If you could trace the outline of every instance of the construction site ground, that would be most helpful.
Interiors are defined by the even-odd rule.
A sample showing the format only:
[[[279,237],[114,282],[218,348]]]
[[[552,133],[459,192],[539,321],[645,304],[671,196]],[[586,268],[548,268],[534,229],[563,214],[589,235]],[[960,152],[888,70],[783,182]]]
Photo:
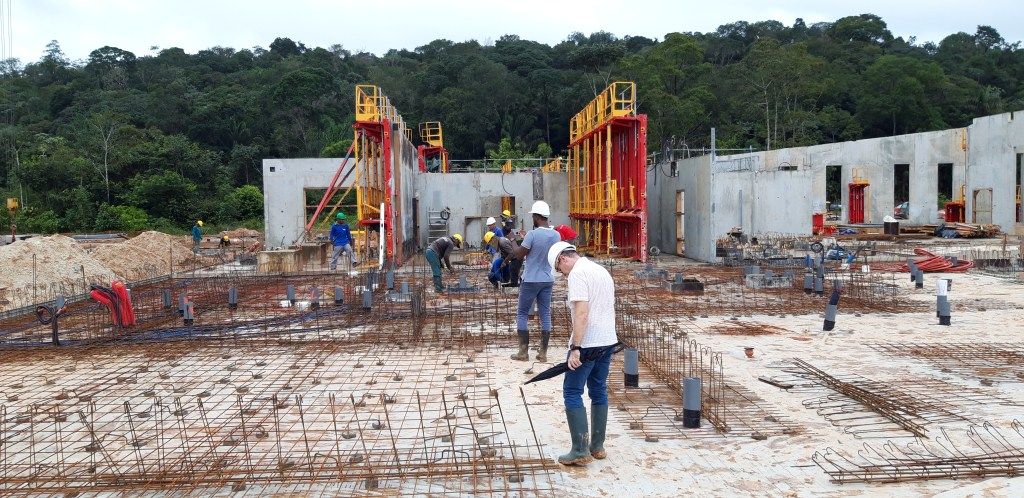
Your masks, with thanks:
[[[744,286],[743,268],[705,265],[663,254],[650,265],[607,259],[617,284],[620,340],[640,350],[640,388],[624,388],[622,354],[615,356],[609,382],[608,458],[582,467],[561,467],[554,459],[569,448],[560,377],[523,386],[527,379],[551,365],[534,362],[538,324],[533,320],[531,362],[514,362],[515,289],[491,290],[481,264],[456,264],[470,288],[440,295],[430,290],[429,270],[415,258],[394,275],[396,291],[387,291],[384,274],[329,272],[316,262],[297,275],[263,274],[236,263],[138,285],[133,292],[141,326],[125,330],[112,328],[104,310],[85,301],[69,305],[64,346],[47,345],[49,328],[29,316],[6,316],[0,323],[1,433],[0,492],[21,494],[98,493],[393,495],[782,496],[1024,496],[1024,477],[966,475],[981,459],[1016,458],[1018,473],[1024,437],[1015,421],[1024,421],[1024,285],[1019,274],[926,274],[924,288],[916,289],[906,273],[835,273],[847,283],[833,331],[821,330],[827,298],[803,293],[799,272],[788,289],[756,289]],[[681,378],[701,377],[705,391],[701,428],[687,430],[678,419],[682,409]],[[568,333],[564,280],[556,281],[551,361],[563,359]],[[936,279],[951,278],[951,326],[940,326],[935,310]],[[676,294],[667,290],[677,272],[704,282],[704,294]],[[184,327],[174,307],[180,293],[196,304],[196,324]],[[893,464],[893,482],[858,482],[857,477],[882,473]],[[994,434],[1012,449],[975,444]],[[947,457],[920,463],[898,450],[909,447],[912,455]],[[227,289],[238,289],[239,306],[228,308]],[[976,244],[977,250],[998,250],[998,240]],[[371,292],[371,309],[362,308],[363,290]],[[334,302],[334,287],[342,288],[342,305]],[[902,402],[897,414],[887,402]]]

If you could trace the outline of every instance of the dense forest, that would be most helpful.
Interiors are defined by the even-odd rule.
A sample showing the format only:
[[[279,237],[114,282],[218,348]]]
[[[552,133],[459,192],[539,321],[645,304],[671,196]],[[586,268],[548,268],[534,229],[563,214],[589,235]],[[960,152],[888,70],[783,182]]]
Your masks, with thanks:
[[[1024,108],[1024,50],[987,26],[947,36],[936,44],[894,37],[880,17],[866,14],[824,23],[735,22],[708,33],[669,33],[661,40],[606,33],[574,33],[554,47],[507,34],[492,42],[436,40],[413,50],[392,50],[381,56],[347,51],[342,45],[314,49],[287,38],[274,39],[268,48],[236,49],[217,46],[191,55],[178,48],[153,49],[152,55],[138,55],[109,45],[95,49],[85,61],[69,61],[55,39],[36,62],[4,61],[0,67],[0,139],[4,152],[0,166],[0,197],[18,197],[26,205],[17,218],[20,231],[183,229],[199,218],[219,224],[261,225],[261,159],[273,157],[339,157],[350,143],[355,83],[380,84],[409,124],[439,119],[453,159],[472,159],[496,155],[534,157],[562,154],[568,143],[568,119],[609,82],[621,79],[637,81],[639,110],[650,117],[648,151],[708,146],[709,127],[717,127],[718,147],[767,149],[965,126],[973,117]],[[6,210],[1,210],[0,222],[9,223]]]

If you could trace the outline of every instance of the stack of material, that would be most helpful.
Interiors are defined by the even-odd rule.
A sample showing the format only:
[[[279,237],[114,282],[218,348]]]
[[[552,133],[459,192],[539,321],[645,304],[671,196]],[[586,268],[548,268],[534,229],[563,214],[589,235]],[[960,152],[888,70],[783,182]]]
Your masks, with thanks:
[[[955,229],[959,237],[966,238],[989,238],[1002,234],[998,225],[988,224],[953,223],[945,225],[947,229]]]
[[[104,283],[108,285],[115,277],[115,273],[91,256],[74,239],[61,235],[44,237],[36,237],[0,247],[0,288],[8,290],[4,293],[12,300],[13,293],[37,291],[39,296],[49,297],[54,285],[65,285],[69,290],[73,284],[75,292],[84,292],[86,285],[93,283]],[[5,305],[0,304],[0,310]]]
[[[965,272],[974,267],[974,262],[960,259],[948,258],[932,253],[923,248],[918,247],[913,251],[918,257],[913,262],[924,272],[951,273],[956,273]],[[909,266],[905,263],[872,263],[871,268],[878,271],[909,272]]]

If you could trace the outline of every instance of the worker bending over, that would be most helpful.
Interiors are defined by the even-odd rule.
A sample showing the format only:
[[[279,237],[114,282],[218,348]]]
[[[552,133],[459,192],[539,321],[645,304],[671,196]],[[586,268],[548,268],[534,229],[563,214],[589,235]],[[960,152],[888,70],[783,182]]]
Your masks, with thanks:
[[[456,273],[450,262],[449,257],[452,251],[456,248],[461,248],[463,241],[462,235],[456,233],[449,236],[440,237],[430,244],[425,252],[425,257],[431,268],[435,290],[439,293],[443,292],[444,288],[442,284],[441,267],[442,261],[452,275]]]
[[[487,217],[486,224],[488,229],[488,233],[491,233],[498,237],[503,237],[505,234],[501,227],[498,226],[496,221],[494,217]],[[497,248],[488,245],[487,247],[488,253],[492,255],[492,259],[495,259],[498,252]]]
[[[558,242],[549,249],[547,256],[550,265],[559,273],[567,276],[567,301],[572,323],[567,364],[569,371],[564,375],[563,394],[567,421],[569,425],[572,447],[568,453],[559,457],[558,462],[567,465],[580,465],[588,463],[591,458],[603,459],[607,456],[604,446],[608,410],[607,381],[613,346],[617,344],[614,283],[610,274],[604,267],[578,254],[575,247],[565,242]],[[588,433],[586,408],[581,400],[585,384],[591,401],[591,425]]]
[[[497,290],[499,283],[508,283],[511,277],[509,263],[513,255],[515,245],[512,241],[505,237],[496,235],[492,232],[487,232],[484,236],[484,242],[489,248],[497,252],[497,256],[492,263],[488,279]]]

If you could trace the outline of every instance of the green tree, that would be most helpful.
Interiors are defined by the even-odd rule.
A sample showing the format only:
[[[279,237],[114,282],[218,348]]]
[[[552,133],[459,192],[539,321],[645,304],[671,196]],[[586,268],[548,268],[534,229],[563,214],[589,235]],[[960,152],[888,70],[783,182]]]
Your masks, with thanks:
[[[946,127],[935,104],[948,81],[940,66],[936,63],[917,60],[911,57],[886,55],[881,57],[864,72],[858,99],[858,118],[867,130],[878,135],[916,132]]]
[[[197,216],[195,205],[197,188],[196,184],[174,171],[164,171],[160,173],[136,175],[130,182],[132,187],[124,196],[130,205],[140,208],[151,216],[165,218],[173,221],[183,226],[202,215]]]

